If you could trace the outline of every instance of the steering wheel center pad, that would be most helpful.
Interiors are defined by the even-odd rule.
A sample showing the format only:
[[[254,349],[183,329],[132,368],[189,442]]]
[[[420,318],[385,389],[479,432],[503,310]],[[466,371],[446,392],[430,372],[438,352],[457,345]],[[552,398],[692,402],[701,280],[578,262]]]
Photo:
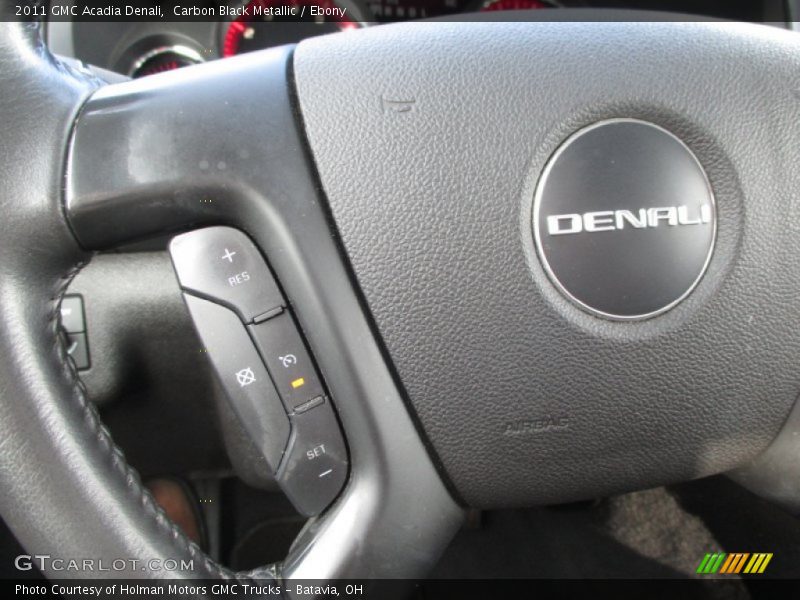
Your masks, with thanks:
[[[800,287],[799,170],[797,74],[800,56],[796,35],[769,27],[711,23],[556,23],[406,24],[303,42],[295,54],[295,78],[306,131],[323,187],[357,279],[411,403],[443,467],[467,505],[485,507],[561,502],[669,483],[728,470],[756,456],[776,436],[800,390],[797,291]],[[706,273],[690,296],[666,313],[643,322],[619,323],[588,315],[566,299],[546,276],[532,238],[532,209],[536,185],[551,155],[576,131],[606,119],[639,119],[672,132],[694,153],[707,174],[717,202],[717,242]],[[653,198],[643,197],[641,207],[653,206]]]
[[[796,225],[800,184],[796,81],[800,47],[793,34],[758,26],[687,23],[410,23],[326,37],[279,49],[109,87],[52,59],[39,41],[37,28],[9,21],[1,25],[4,143],[17,154],[3,163],[0,319],[0,440],[0,511],[29,552],[63,556],[193,559],[195,568],[170,577],[237,577],[206,557],[168,522],[112,442],[84,394],[56,334],[56,307],[68,280],[93,251],[110,248],[127,240],[214,224],[240,228],[264,252],[295,309],[339,412],[351,455],[351,476],[336,503],[306,527],[283,564],[258,570],[261,577],[418,577],[433,563],[463,518],[450,492],[477,507],[559,502],[702,476],[742,465],[769,445],[795,402],[798,389],[800,251]],[[536,253],[532,230],[533,195],[544,166],[567,137],[592,123],[622,118],[654,123],[687,144],[708,177],[716,202],[716,242],[706,273],[686,300],[654,319],[614,323],[583,312],[552,285]],[[232,119],[244,110],[256,110],[263,119]],[[114,572],[114,576],[158,576],[149,572]],[[197,171],[224,160],[226,169]]]

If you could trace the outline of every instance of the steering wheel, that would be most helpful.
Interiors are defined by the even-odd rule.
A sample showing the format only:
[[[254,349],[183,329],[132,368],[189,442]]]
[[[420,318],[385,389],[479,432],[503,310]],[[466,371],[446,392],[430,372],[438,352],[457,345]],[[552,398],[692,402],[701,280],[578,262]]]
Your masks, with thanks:
[[[0,325],[0,511],[30,554],[190,561],[193,567],[167,573],[129,567],[104,576],[311,579],[424,576],[459,528],[466,506],[484,508],[566,502],[727,472],[766,456],[770,467],[741,475],[775,498],[797,498],[797,447],[786,442],[799,418],[789,418],[800,388],[800,205],[799,41],[794,34],[763,26],[719,23],[639,22],[615,22],[408,23],[349,32],[114,85],[48,54],[36,23],[3,22],[0,43],[3,136]],[[337,499],[305,527],[284,562],[249,573],[232,573],[203,554],[158,509],[89,403],[57,333],[58,303],[68,283],[95,252],[164,232],[179,233],[220,224],[245,232],[268,259],[305,333],[336,407],[349,451],[349,477]]]

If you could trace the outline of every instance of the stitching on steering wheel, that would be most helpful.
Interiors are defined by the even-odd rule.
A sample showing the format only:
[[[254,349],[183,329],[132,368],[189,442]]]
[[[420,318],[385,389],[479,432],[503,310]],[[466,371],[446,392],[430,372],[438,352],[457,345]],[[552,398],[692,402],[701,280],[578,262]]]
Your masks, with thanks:
[[[108,430],[102,422],[96,408],[88,399],[85,388],[67,354],[63,342],[58,333],[60,303],[69,284],[89,261],[81,261],[69,270],[57,283],[56,291],[50,299],[49,324],[55,340],[54,348],[56,356],[74,392],[73,397],[84,415],[84,421],[98,443],[100,452],[109,458],[114,471],[123,477],[127,488],[142,507],[147,515],[155,520],[159,529],[165,534],[194,560],[200,561],[211,576],[226,579],[251,580],[247,575],[235,573],[216,562],[184,534],[182,530],[172,522],[163,510],[155,501],[152,495],[142,484],[138,473],[127,461],[123,452],[114,442]]]
[[[53,339],[54,354],[73,393],[71,401],[76,403],[82,414],[85,425],[96,442],[99,453],[108,459],[114,472],[124,478],[126,488],[143,510],[146,516],[155,520],[159,531],[170,538],[180,552],[184,553],[201,564],[206,572],[195,570],[199,576],[223,579],[234,579],[244,582],[253,582],[253,577],[278,579],[277,565],[268,565],[249,572],[237,573],[218,563],[187,537],[181,529],[171,520],[157,503],[152,495],[142,484],[139,474],[127,461],[123,452],[115,443],[101,419],[96,407],[88,398],[85,387],[69,357],[59,331],[60,304],[70,283],[89,260],[80,260],[56,281],[54,290],[49,300],[48,323]],[[101,81],[87,73],[78,72],[50,53],[43,40],[41,22],[37,20],[23,25],[27,30],[27,37],[34,51],[63,77],[72,77],[84,80],[97,90]]]

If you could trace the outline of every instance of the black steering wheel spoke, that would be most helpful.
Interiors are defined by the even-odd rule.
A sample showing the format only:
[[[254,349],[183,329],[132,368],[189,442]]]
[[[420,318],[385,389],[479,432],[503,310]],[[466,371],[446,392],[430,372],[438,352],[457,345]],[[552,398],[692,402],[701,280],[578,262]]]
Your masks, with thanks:
[[[741,479],[797,506],[797,490],[780,485],[796,450],[797,417],[800,261],[796,222],[800,192],[796,79],[800,63],[797,35],[757,26],[641,21],[642,14],[613,13],[599,22],[408,23],[329,36],[110,86],[60,63],[44,49],[35,26],[6,22],[0,39],[1,113],[7,143],[28,160],[5,160],[0,198],[8,230],[0,240],[3,289],[0,295],[0,489],[0,509],[29,550],[65,557],[185,558],[194,562],[180,577],[274,577],[287,580],[421,577],[430,569],[464,519],[463,505],[481,508],[557,503],[609,495],[730,471],[766,456],[759,478],[740,471]],[[222,226],[235,229],[266,259],[277,301],[265,312],[240,310],[230,321],[244,331],[281,313],[294,315],[332,401],[346,441],[349,469],[333,503],[309,507],[310,519],[284,561],[249,574],[231,574],[186,540],[155,505],[104,429],[57,339],[56,308],[67,284],[92,253],[148,238]],[[240,386],[249,385],[269,368],[238,373]],[[223,245],[214,261],[230,260],[240,249]],[[198,291],[195,307],[214,300]],[[42,472],[20,468],[24,457]],[[784,426],[784,442],[772,444]]]
[[[258,212],[247,207],[266,201],[286,212],[301,197],[315,194],[299,137],[289,95],[288,70],[292,48],[286,47],[182,72],[173,77],[151,77],[101,88],[93,95],[80,114],[71,142],[66,187],[66,211],[77,237],[87,248],[102,249],[127,241],[210,223],[230,222],[251,231],[259,228]]]
[[[182,233],[212,225],[225,225],[243,231],[265,255],[312,350],[335,404],[348,446],[350,470],[342,492],[328,509],[310,521],[284,564],[267,566],[243,577],[291,579],[422,576],[460,525],[464,513],[447,491],[420,438],[355,289],[331,225],[300,130],[289,74],[293,48],[286,47],[182,71],[174,77],[154,77],[99,87],[96,80],[82,82],[82,94],[75,93],[63,118],[63,159],[47,164],[55,173],[66,165],[63,199],[51,188],[52,206],[42,215],[59,223],[75,257],[169,232]],[[190,560],[193,567],[169,576],[225,578],[234,575],[209,559],[177,532],[135,480],[135,475],[105,433],[103,443],[83,447],[90,462],[62,468],[37,492],[68,497],[71,489],[106,491],[85,496],[85,515],[142,512],[135,520],[116,519],[94,552],[143,560],[163,556]],[[47,369],[63,389],[51,398],[57,411],[68,410],[63,397],[77,396],[80,408],[67,435],[53,435],[53,455],[70,456],[58,443],[83,434],[86,422],[102,427],[71,373],[62,357],[43,361],[39,376]],[[17,534],[33,551],[46,549],[31,537],[67,527],[61,517],[65,507],[48,519],[29,523],[19,518]],[[68,536],[60,543],[48,542],[47,552],[63,556],[88,555],[87,536]],[[52,79],[47,91],[69,84],[69,77],[57,72],[52,57],[42,52],[42,73]],[[8,482],[7,508],[31,502],[28,489],[19,480]],[[38,39],[34,35],[18,46],[5,49],[12,59]],[[53,281],[74,273],[66,269],[52,269]],[[115,576],[142,576],[137,571],[121,570]],[[20,30],[22,26],[8,23],[6,28]],[[36,144],[54,144],[43,137]]]

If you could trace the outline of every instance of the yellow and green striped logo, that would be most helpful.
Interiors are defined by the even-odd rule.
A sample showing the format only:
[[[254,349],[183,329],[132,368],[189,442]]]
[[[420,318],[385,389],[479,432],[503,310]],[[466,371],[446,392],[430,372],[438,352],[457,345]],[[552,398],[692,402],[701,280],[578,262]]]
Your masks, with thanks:
[[[763,574],[767,566],[773,557],[773,553],[707,553],[699,564],[696,573],[705,575],[708,574]]]

